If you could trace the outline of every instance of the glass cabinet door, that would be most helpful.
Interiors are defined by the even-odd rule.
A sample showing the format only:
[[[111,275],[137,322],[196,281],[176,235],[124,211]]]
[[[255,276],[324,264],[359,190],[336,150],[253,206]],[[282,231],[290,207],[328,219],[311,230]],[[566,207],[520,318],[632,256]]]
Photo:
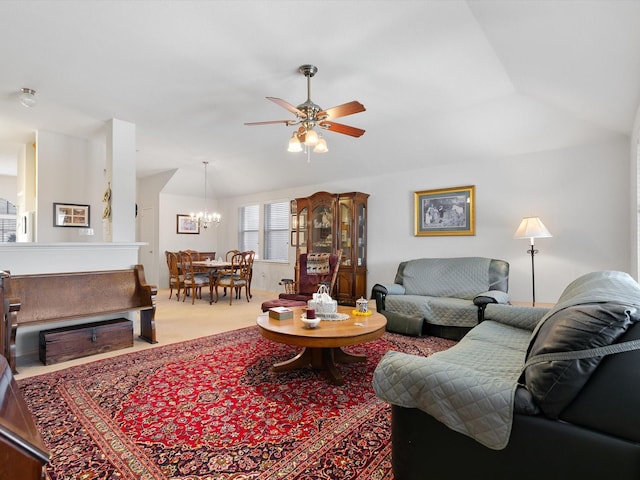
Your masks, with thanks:
[[[307,253],[307,211],[308,211],[306,207],[300,209],[297,213],[296,219],[297,219],[295,227],[296,227],[296,237],[294,241],[295,245],[299,248],[300,253]]]
[[[363,203],[359,203],[358,206],[357,219],[358,217],[357,240],[357,266],[362,266],[366,265],[366,223],[367,219],[366,214],[366,208]]]
[[[339,204],[340,226],[340,233],[339,245],[342,250],[341,265],[346,266],[352,265],[353,253],[353,248],[354,248],[352,235],[353,229],[353,215],[352,213],[353,203],[352,199],[347,199],[341,198]]]
[[[332,248],[334,235],[333,228],[333,213],[330,207],[331,206],[321,205],[314,208],[311,213],[311,247],[313,252],[322,253],[332,253]]]

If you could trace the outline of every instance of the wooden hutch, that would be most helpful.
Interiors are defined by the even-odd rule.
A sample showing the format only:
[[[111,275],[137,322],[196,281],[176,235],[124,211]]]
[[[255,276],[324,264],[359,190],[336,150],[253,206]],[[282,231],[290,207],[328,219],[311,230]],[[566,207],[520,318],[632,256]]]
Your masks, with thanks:
[[[310,196],[295,199],[295,213],[292,219],[292,238],[296,247],[296,260],[300,253],[335,253],[341,249],[340,266],[335,290],[332,294],[339,304],[355,306],[357,300],[361,297],[367,298],[366,276],[367,272],[367,206],[368,194],[356,192],[334,194],[326,192],[317,192]]]

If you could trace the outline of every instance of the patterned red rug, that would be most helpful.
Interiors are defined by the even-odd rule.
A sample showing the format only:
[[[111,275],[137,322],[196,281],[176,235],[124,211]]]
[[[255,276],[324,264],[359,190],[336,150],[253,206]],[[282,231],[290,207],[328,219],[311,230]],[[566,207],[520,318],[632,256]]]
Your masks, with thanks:
[[[269,368],[274,362],[289,359],[297,353],[296,348],[264,340],[255,326],[187,342],[153,348],[22,380],[18,382],[53,457],[47,471],[52,479],[273,479],[391,479],[390,448],[390,408],[374,396],[371,384],[373,370],[386,351],[397,350],[426,356],[449,347],[456,342],[431,337],[415,338],[387,333],[380,339],[346,350],[367,355],[367,363],[339,366],[347,384],[341,387],[330,385],[321,374],[311,369],[275,374]]]

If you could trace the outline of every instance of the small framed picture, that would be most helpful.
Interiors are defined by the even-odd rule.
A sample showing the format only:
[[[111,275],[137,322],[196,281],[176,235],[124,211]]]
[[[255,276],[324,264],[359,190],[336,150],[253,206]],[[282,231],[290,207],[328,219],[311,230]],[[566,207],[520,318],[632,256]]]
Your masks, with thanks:
[[[189,215],[185,214],[177,214],[177,234],[200,234],[200,227],[198,222]]]
[[[82,227],[86,228],[90,226],[90,206],[86,205],[59,203],[53,203],[53,225],[59,227]]]
[[[475,186],[460,187],[420,191],[414,193],[415,236],[475,235],[475,211],[474,198]]]

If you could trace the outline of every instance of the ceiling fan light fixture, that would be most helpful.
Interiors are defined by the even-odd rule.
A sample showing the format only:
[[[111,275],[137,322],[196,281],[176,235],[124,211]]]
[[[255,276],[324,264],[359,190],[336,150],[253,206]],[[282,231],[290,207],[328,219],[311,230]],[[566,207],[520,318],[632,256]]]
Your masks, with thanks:
[[[265,97],[296,116],[293,120],[278,120],[244,123],[248,125],[283,124],[288,127],[293,126],[298,127],[290,138],[287,150],[291,152],[305,152],[309,161],[312,148],[314,153],[324,153],[329,151],[326,141],[315,131],[314,127],[353,137],[359,137],[363,135],[365,130],[335,122],[336,118],[343,117],[366,111],[366,107],[356,100],[326,109],[322,108],[311,100],[311,78],[319,71],[316,66],[310,64],[300,65],[298,71],[306,77],[307,83],[307,100],[297,106],[276,97]],[[300,144],[304,143],[304,147]]]
[[[295,131],[289,141],[288,148],[288,152],[296,153],[298,152],[302,152],[303,149],[296,132]]]
[[[311,128],[306,130],[306,134],[305,138],[304,143],[307,146],[314,146],[318,144],[319,138],[317,132]]]
[[[314,153],[324,153],[328,152],[328,148],[326,140],[324,138],[320,137],[317,144],[314,149]]]
[[[28,88],[22,88],[19,94],[19,98],[20,102],[24,107],[31,108],[35,106],[37,102],[35,96],[36,91],[32,89]]]

